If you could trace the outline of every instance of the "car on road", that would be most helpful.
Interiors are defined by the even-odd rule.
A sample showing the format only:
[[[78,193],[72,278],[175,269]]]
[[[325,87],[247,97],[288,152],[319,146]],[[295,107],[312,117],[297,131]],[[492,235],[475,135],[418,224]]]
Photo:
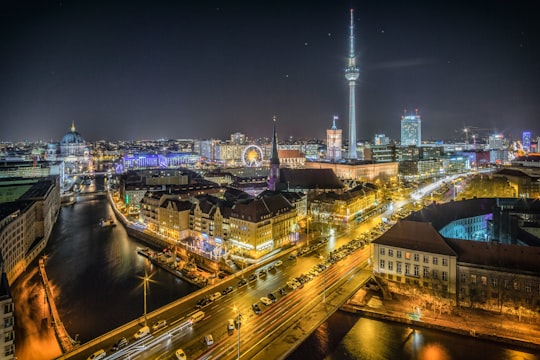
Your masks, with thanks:
[[[214,344],[214,340],[212,335],[210,334],[209,334],[204,337],[204,343],[208,346],[210,346]]]
[[[261,310],[259,306],[257,305],[259,304],[253,304],[252,307],[252,309],[257,315],[261,313]]]
[[[150,334],[150,330],[149,326],[144,326],[138,330],[134,335],[135,340],[136,339],[140,339]]]
[[[197,308],[201,308],[211,303],[211,301],[208,297],[204,297],[197,302],[196,307]]]
[[[167,321],[165,320],[159,320],[153,324],[152,327],[152,331],[156,331],[161,329],[167,327]]]
[[[267,275],[267,270],[268,269],[264,268],[260,270],[259,273],[259,277],[263,277]]]
[[[250,282],[257,280],[258,276],[257,278],[257,274],[253,273],[249,276],[248,281],[249,279],[249,283]]]
[[[182,349],[177,349],[175,353],[176,359],[179,360],[187,360],[187,357],[185,353]]]
[[[273,302],[275,302],[277,300],[276,296],[272,293],[269,293],[267,297]]]
[[[285,288],[281,288],[277,291],[279,291],[280,295],[284,296],[288,293]]]
[[[272,264],[268,266],[268,271],[272,271],[275,270],[275,266],[276,265]]]
[[[223,295],[227,295],[229,293],[233,291],[233,287],[231,286],[228,287],[223,290],[222,290],[221,294]]]
[[[106,354],[106,352],[102,349],[100,349],[92,354],[86,359],[89,360],[99,360],[105,358]]]
[[[272,304],[273,303],[272,300],[271,300],[267,297],[261,297],[260,300],[264,305],[268,306]]]
[[[289,260],[292,260],[296,258],[296,256],[292,254],[291,253],[288,257]]]
[[[281,260],[278,260],[274,265],[276,268],[281,266],[283,263]]]
[[[228,319],[227,324],[227,328],[229,331],[233,331],[235,328],[235,323],[233,319]]]
[[[292,281],[288,281],[287,283],[288,287],[292,290],[295,290],[297,287],[296,283]]]
[[[241,279],[238,283],[237,285],[238,287],[239,288],[246,285],[249,282],[245,279]]]
[[[123,337],[121,338],[115,342],[112,347],[112,351],[116,351],[128,345],[129,342],[128,341],[125,337]]]
[[[222,296],[222,293],[220,292],[216,292],[211,295],[210,296],[210,300],[213,301],[217,300],[218,299]]]

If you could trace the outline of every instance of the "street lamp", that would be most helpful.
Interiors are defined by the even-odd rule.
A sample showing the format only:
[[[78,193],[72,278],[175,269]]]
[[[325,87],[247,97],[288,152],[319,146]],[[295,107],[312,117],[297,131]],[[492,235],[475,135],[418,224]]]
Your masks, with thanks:
[[[240,358],[240,334],[241,322],[241,318],[240,309],[235,306],[233,309],[236,313],[237,311],[237,317],[238,335],[238,346],[237,359],[239,360]]]
[[[147,284],[150,280],[150,275],[149,277],[147,273],[145,268],[145,276],[142,278],[141,278],[143,281],[143,287],[144,307],[144,326],[147,326]]]
[[[324,286],[323,291],[323,303],[326,303],[326,269],[323,269],[323,282]],[[324,259],[323,255],[320,255],[320,260],[323,261]]]

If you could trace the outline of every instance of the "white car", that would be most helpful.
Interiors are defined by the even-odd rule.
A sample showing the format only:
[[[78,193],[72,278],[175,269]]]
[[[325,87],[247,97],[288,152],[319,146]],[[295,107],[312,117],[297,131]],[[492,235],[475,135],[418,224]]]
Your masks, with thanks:
[[[235,330],[235,323],[233,319],[228,319],[227,324],[227,329],[230,331]]]
[[[282,265],[284,263],[280,260],[279,260],[273,265],[276,267],[278,267]]]
[[[297,287],[295,283],[291,281],[288,281],[287,284],[290,289],[295,290]]]
[[[156,331],[160,329],[164,328],[168,325],[167,324],[166,320],[160,320],[156,322],[152,325],[152,331]]]
[[[260,300],[264,305],[268,306],[272,304],[272,300],[271,300],[267,297],[261,297]]]
[[[214,344],[213,336],[211,334],[204,336],[204,341],[207,346],[210,346]]]

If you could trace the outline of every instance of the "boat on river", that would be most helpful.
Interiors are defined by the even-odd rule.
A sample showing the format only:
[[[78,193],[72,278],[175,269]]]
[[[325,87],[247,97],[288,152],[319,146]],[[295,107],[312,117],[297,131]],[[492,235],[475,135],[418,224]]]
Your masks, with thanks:
[[[115,221],[111,218],[110,217],[107,219],[101,219],[99,223],[100,226],[103,227],[112,227],[116,226],[116,225]]]

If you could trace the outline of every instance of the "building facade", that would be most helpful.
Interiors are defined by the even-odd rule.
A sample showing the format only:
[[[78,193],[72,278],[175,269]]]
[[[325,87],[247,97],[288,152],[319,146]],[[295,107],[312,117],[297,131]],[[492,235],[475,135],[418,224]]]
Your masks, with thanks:
[[[334,116],[333,120],[333,124],[331,128],[326,130],[327,136],[327,142],[326,159],[332,162],[341,160],[342,156],[342,129],[338,129],[336,125],[337,116]]]
[[[401,119],[401,146],[406,146],[413,145],[418,147],[421,146],[421,118],[417,110],[415,115],[403,115]]]

